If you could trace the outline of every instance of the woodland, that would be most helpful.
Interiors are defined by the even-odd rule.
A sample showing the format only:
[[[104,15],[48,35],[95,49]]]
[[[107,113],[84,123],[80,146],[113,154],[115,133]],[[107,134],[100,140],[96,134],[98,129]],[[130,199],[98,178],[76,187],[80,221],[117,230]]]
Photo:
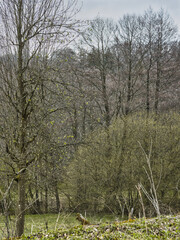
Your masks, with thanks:
[[[162,9],[157,12],[150,8],[141,15],[128,15],[120,16],[118,21],[98,17],[93,20],[82,21],[78,19],[79,6],[77,0],[1,0],[0,5],[0,213],[4,216],[8,237],[10,236],[9,221],[10,216],[15,216],[16,228],[15,234],[18,238],[24,233],[25,214],[65,213],[117,214],[123,219],[132,214],[136,217],[151,217],[178,213],[180,209],[180,45],[178,29],[169,14]]]

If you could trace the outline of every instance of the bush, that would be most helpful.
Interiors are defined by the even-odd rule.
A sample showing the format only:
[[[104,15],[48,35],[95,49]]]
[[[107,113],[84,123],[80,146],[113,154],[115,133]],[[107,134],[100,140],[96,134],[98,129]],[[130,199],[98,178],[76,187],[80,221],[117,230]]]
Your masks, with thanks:
[[[87,144],[79,147],[78,151],[69,168],[68,188],[67,192],[71,197],[73,203],[81,210],[86,210],[94,212],[99,212],[108,211],[127,215],[133,207],[136,215],[142,214],[140,209],[139,198],[135,185],[141,182],[148,190],[150,188],[148,179],[144,169],[147,165],[140,145],[141,144],[145,152],[148,153],[151,141],[152,145],[151,164],[161,208],[163,213],[174,212],[179,208],[178,186],[180,163],[180,146],[179,142],[180,138],[180,115],[172,112],[168,114],[152,115],[147,119],[145,114],[139,113],[115,120],[108,129],[101,129],[89,135],[86,140]],[[144,203],[146,207],[146,213],[150,215],[154,215],[154,211],[147,199],[144,197]]]

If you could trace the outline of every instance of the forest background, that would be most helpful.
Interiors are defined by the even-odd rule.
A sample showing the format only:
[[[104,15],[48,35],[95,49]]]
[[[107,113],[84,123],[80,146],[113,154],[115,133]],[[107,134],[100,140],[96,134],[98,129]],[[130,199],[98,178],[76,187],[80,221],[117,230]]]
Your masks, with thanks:
[[[0,4],[1,29],[0,40],[0,183],[1,200],[0,205],[1,212],[6,216],[7,222],[10,214],[16,214],[16,235],[21,236],[24,230],[24,213],[77,212],[104,213],[112,213],[127,217],[132,210],[137,217],[145,215],[150,216],[177,213],[180,208],[180,160],[180,43],[177,28],[168,14],[162,9],[156,12],[150,8],[141,15],[125,15],[116,22],[110,19],[98,18],[91,21],[80,21],[75,19],[78,11],[77,0],[70,0],[65,2],[61,0],[45,1],[31,0],[2,0]]]

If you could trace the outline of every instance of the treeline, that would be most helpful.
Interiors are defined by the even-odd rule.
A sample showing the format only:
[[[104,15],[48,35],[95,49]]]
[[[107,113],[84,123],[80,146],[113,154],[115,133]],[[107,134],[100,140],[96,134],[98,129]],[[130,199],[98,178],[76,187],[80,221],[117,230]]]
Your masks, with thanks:
[[[6,20],[1,12],[1,19],[8,31],[4,31],[5,37],[1,39],[0,78],[0,113],[1,131],[0,138],[1,150],[0,154],[1,188],[1,209],[6,215],[17,212],[18,219],[17,223],[18,235],[22,234],[22,225],[24,212],[41,213],[85,210],[91,212],[111,212],[127,216],[133,207],[136,216],[143,214],[143,205],[147,214],[152,215],[156,214],[150,197],[154,200],[154,190],[156,191],[161,213],[173,213],[179,210],[179,137],[180,83],[179,79],[180,49],[177,28],[167,13],[162,10],[155,12],[150,8],[142,16],[130,15],[125,15],[117,22],[107,19],[98,18],[89,22],[79,29],[79,22],[72,22],[72,16],[68,19],[63,19],[61,26],[55,14],[50,23],[49,16],[57,13],[53,9],[58,6],[52,5],[50,9],[46,4],[40,7],[31,1],[29,13],[28,8],[21,9],[22,5],[19,0],[16,10],[21,17],[15,20],[12,10],[13,5],[9,5],[2,9],[9,11],[10,17]],[[64,46],[69,40],[73,31],[79,34],[72,48]],[[44,19],[41,14],[37,15],[33,9],[41,12],[44,7],[50,11]],[[143,199],[141,199],[137,188],[139,183],[143,187],[141,191]],[[148,181],[151,171],[155,188],[153,191],[152,181]],[[17,31],[9,25],[11,19]],[[147,156],[149,157],[151,169],[148,167]],[[26,17],[34,14],[34,18]],[[65,47],[60,48],[59,43]],[[16,5],[14,0],[10,2]],[[145,195],[143,189],[147,190]]]

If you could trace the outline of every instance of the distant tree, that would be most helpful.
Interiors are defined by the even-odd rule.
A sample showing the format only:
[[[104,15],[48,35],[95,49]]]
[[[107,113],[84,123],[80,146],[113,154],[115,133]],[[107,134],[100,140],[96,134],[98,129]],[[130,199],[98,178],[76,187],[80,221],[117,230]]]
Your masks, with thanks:
[[[123,102],[124,112],[126,115],[138,106],[138,103],[135,104],[137,98],[136,96],[140,94],[142,87],[142,65],[144,50],[142,45],[143,39],[142,31],[143,27],[142,23],[141,18],[135,15],[126,15],[118,21],[115,42],[116,62],[119,69],[120,80],[119,82],[121,94],[121,102]]]
[[[113,59],[112,58],[111,47],[113,42],[115,27],[114,23],[110,20],[106,20],[99,18],[92,20],[89,27],[83,34],[84,44],[87,44],[89,50],[87,59],[88,63],[87,73],[89,77],[87,75],[87,80],[89,81],[89,85],[94,89],[96,93],[94,101],[96,102],[96,108],[99,108],[99,112],[101,112],[101,119],[103,120],[103,124],[107,127],[109,126],[112,118],[112,111],[113,107],[111,103],[112,85],[110,75],[110,70],[112,66]]]
[[[157,113],[159,109],[159,105],[162,93],[164,87],[167,88],[169,82],[173,80],[173,78],[171,78],[171,73],[173,76],[173,71],[175,71],[175,68],[173,67],[172,58],[173,57],[171,53],[172,49],[172,47],[171,43],[177,39],[177,30],[173,23],[171,18],[170,17],[164,10],[160,10],[157,14],[157,16],[155,20],[156,25],[155,26],[155,30],[154,30],[156,35],[154,52],[156,64],[156,71],[155,90],[154,110]]]
[[[158,12],[154,12],[150,7],[145,13],[142,19],[144,27],[143,28],[145,54],[143,59],[145,71],[146,95],[146,110],[148,114],[151,108],[157,113],[160,109],[162,100],[164,99],[163,95],[168,93],[167,89],[172,85],[175,80],[175,75],[177,67],[177,63],[174,56],[173,51],[174,42],[176,42],[177,38],[177,30],[170,17],[163,9]]]
[[[149,11],[145,13],[142,20],[144,24],[143,30],[143,34],[144,38],[143,45],[144,50],[143,65],[145,69],[144,77],[145,79],[145,92],[146,98],[145,96],[146,102],[146,111],[148,117],[150,112],[151,106],[151,101],[152,95],[151,93],[153,73],[154,59],[153,48],[153,44],[155,40],[154,31],[154,27],[155,23],[154,21],[155,17],[155,13],[154,13],[151,8]]]

